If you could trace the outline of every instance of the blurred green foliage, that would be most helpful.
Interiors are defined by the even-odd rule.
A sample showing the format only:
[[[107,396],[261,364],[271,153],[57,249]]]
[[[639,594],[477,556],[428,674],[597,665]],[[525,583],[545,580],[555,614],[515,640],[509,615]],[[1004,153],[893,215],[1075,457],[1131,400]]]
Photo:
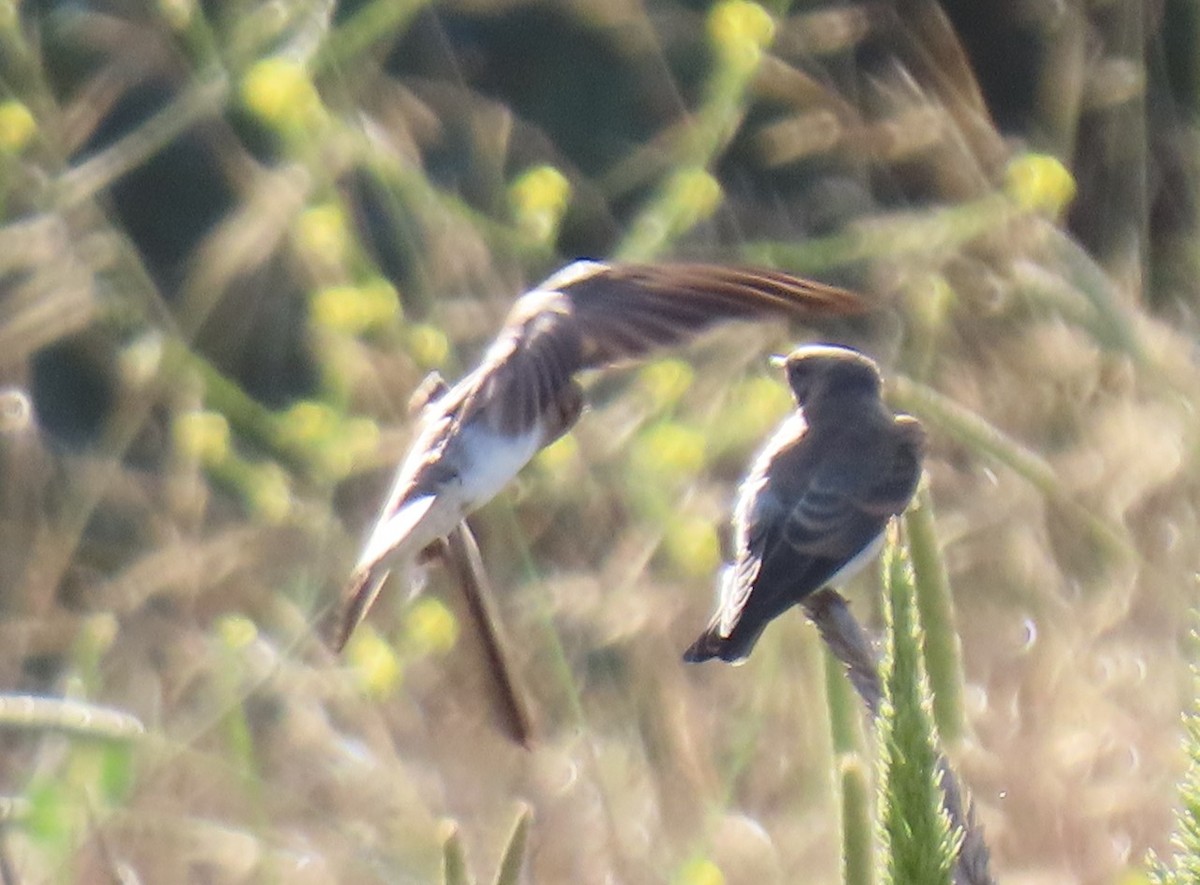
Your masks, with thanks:
[[[463,843],[538,882],[870,882],[866,755],[853,733],[857,708],[838,667],[820,668],[815,636],[798,614],[774,623],[748,666],[684,668],[677,657],[708,616],[736,482],[792,400],[764,357],[811,338],[853,343],[882,361],[890,399],[929,428],[928,492],[910,521],[936,715],[955,769],[974,796],[1000,876],[1091,882],[1141,875],[1146,848],[1168,851],[1179,744],[1200,517],[1197,461],[1197,12],[1186,2],[1044,5],[918,0],[890,3],[485,0],[135,4],[0,1],[0,723],[8,743],[0,769],[1,867],[23,881],[286,881],[473,880]],[[456,379],[476,362],[516,293],[573,257],[763,262],[861,289],[875,306],[867,317],[808,329],[741,325],[640,367],[588,380],[590,413],[474,520],[541,736],[528,753],[501,738],[488,673],[453,583],[436,567],[415,601],[402,574],[343,660],[330,660],[310,629],[341,580],[409,439],[408,398],[431,368]],[[878,624],[879,593],[865,584],[846,588],[861,619]]]

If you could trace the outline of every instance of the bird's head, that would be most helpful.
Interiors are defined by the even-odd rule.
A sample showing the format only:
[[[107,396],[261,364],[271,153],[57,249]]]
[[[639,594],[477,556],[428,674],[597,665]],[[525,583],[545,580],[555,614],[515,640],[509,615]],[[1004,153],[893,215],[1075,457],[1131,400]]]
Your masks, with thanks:
[[[856,350],[834,345],[809,345],[797,349],[784,358],[775,360],[785,369],[787,379],[799,406],[811,405],[813,401],[830,395],[837,396],[857,395],[879,397],[882,381],[878,368],[872,360]]]

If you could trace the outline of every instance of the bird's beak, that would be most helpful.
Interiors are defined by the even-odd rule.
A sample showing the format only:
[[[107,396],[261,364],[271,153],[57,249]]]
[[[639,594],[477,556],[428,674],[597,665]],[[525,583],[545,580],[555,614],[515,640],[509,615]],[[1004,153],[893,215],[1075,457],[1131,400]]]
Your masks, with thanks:
[[[768,358],[770,365],[775,368],[781,368],[785,367],[787,360],[787,355],[781,354],[771,354]]]

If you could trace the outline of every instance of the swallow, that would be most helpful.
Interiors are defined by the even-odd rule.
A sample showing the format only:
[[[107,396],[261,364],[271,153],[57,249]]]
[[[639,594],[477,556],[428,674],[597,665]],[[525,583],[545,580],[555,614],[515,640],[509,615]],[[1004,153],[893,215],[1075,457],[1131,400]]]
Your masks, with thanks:
[[[682,343],[721,321],[775,315],[811,318],[864,312],[865,302],[853,293],[772,270],[701,264],[611,264],[582,260],[565,267],[515,302],[500,332],[477,368],[452,387],[431,375],[416,395],[416,434],[408,454],[396,472],[390,492],[326,626],[326,639],[334,650],[340,650],[373,603],[391,568],[412,561],[446,537],[465,517],[496,495],[537,452],[567,432],[580,417],[585,402],[577,374],[635,359],[655,349]]]
[[[853,349],[814,344],[794,350],[783,363],[798,409],[787,417],[757,457],[739,492],[733,519],[735,561],[722,572],[719,607],[705,631],[684,654],[685,662],[698,662],[714,658],[736,663],[746,660],[768,623],[815,591],[847,579],[879,553],[888,521],[904,511],[918,487],[926,437],[920,423],[911,416],[894,414],[881,400],[882,378],[874,361]]]

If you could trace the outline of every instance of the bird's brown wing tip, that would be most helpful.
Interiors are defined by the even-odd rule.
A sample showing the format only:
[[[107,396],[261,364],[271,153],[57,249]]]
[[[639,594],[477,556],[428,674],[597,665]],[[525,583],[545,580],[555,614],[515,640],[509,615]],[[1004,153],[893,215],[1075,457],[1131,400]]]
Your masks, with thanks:
[[[685,293],[702,301],[726,301],[738,306],[737,312],[769,309],[806,316],[862,314],[870,310],[871,305],[863,296],[845,288],[808,279],[785,271],[763,266],[682,261],[647,264],[617,264],[605,268],[605,278],[648,291],[668,290]]]
[[[378,592],[378,588],[383,579],[376,580],[370,568],[356,570],[341,592],[338,603],[329,609],[317,628],[317,632],[324,643],[335,653],[342,653],[354,630],[362,620]]]
[[[340,604],[330,609],[317,625],[317,633],[322,642],[332,651],[339,654],[343,651],[349,639],[352,629],[349,625],[345,606]]]
[[[767,298],[778,310],[801,316],[821,316],[856,315],[868,312],[872,305],[860,294],[848,289],[798,276],[788,272],[771,268],[737,265],[709,269],[714,285],[722,285],[732,290]]]
[[[847,316],[860,315],[869,312],[871,306],[865,297],[854,291],[833,285],[784,275],[785,286],[782,291],[788,295],[788,304],[793,312],[808,314],[814,313]]]

